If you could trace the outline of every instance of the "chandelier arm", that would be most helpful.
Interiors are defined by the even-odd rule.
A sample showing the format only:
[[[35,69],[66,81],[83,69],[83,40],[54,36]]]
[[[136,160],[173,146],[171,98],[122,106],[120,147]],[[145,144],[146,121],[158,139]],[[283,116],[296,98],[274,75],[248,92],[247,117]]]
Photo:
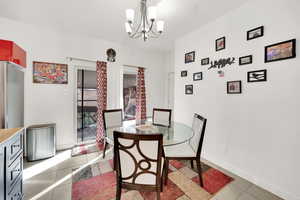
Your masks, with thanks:
[[[133,37],[131,38],[135,39],[140,38],[142,35],[142,33],[140,32]]]
[[[149,20],[151,21],[151,25],[149,25],[149,23],[148,16],[146,16],[147,20],[147,25],[150,26],[149,31],[148,29],[147,33],[151,33],[150,32],[158,37],[160,35],[157,33],[153,30],[153,26],[155,22],[155,20]]]
[[[156,36],[159,37],[161,34],[153,30],[151,30],[151,33]]]
[[[154,35],[149,35],[150,38],[159,38],[160,35],[156,35],[152,34]]]
[[[130,38],[136,39],[137,38],[141,37],[142,33],[140,32],[139,32],[135,33],[135,34],[130,36]]]
[[[148,29],[147,33],[153,32],[152,31],[154,23],[154,20],[151,20],[151,25],[149,26],[148,24],[149,27],[149,31]],[[148,22],[147,20],[147,25],[148,23]]]
[[[137,34],[138,34],[140,29],[142,25],[142,16],[141,14],[141,19],[137,27],[135,28],[134,29],[133,24],[130,24],[130,25],[132,29],[133,30],[134,30],[132,34],[129,34],[133,37]]]

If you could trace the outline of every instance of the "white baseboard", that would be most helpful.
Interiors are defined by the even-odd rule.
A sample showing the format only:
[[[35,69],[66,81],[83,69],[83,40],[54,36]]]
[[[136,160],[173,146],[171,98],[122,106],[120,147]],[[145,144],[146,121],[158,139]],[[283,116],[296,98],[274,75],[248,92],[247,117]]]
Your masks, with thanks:
[[[212,157],[206,158],[208,157],[203,157],[205,160],[225,169],[255,184],[266,190],[271,192],[280,197],[287,200],[300,200],[300,197],[296,197],[295,195],[281,189],[280,188],[280,187],[260,178],[254,176],[249,173],[223,160],[214,158]]]
[[[75,144],[72,143],[68,144],[61,144],[56,146],[56,150],[63,150],[72,148],[74,145]]]

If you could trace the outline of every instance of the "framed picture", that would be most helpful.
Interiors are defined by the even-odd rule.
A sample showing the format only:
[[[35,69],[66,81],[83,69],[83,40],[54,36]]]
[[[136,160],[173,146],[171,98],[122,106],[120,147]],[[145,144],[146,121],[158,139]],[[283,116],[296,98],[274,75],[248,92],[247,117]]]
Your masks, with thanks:
[[[286,59],[295,58],[296,56],[296,39],[291,39],[293,40],[290,40],[274,44],[270,45],[265,47],[265,61],[266,63],[269,62],[277,61]]]
[[[193,74],[193,79],[194,81],[198,81],[203,79],[203,75],[202,72],[198,72]]]
[[[247,82],[258,82],[267,81],[267,70],[265,69],[263,70],[249,71],[247,74]]]
[[[227,93],[230,94],[238,94],[242,93],[242,86],[241,81],[231,81],[227,82]]]
[[[264,35],[264,26],[260,26],[260,27],[255,28],[248,31],[247,32],[247,40],[251,40],[256,38],[261,37]]]
[[[45,62],[38,62],[34,61],[33,64],[33,83],[50,84],[67,84],[68,82],[68,65],[66,64],[49,63]]]
[[[193,93],[193,85],[185,85],[185,94],[188,95],[192,95]]]
[[[203,58],[205,59],[201,59],[201,65],[208,65],[209,63],[209,58]]]
[[[247,55],[249,56],[244,56],[239,58],[239,65],[243,65],[252,64],[252,55]]]
[[[219,51],[225,49],[225,37],[222,37],[220,38],[215,41],[215,45],[216,51]]]
[[[185,56],[185,63],[190,63],[195,61],[195,51],[191,51],[193,52],[186,53]]]
[[[181,77],[187,77],[187,71],[181,71]]]

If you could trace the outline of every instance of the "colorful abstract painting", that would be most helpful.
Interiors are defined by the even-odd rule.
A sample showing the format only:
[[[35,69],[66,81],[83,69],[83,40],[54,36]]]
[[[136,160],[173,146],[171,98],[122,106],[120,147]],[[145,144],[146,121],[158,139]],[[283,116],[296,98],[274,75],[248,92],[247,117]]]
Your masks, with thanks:
[[[65,64],[61,64],[42,62],[33,62],[33,82],[35,83],[48,84],[67,84],[68,82],[68,66]]]
[[[296,57],[296,40],[294,39],[292,40],[290,40],[267,46],[266,48],[265,46],[265,62],[269,62],[287,59]]]

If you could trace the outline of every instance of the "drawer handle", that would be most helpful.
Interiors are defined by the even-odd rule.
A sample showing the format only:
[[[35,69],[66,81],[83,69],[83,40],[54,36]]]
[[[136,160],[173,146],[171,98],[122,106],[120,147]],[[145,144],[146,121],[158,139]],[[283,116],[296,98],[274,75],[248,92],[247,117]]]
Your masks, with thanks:
[[[14,178],[14,173],[18,173],[19,174],[21,170],[19,169],[15,169],[17,170],[12,170],[11,173],[11,180],[15,179]]]
[[[22,196],[20,195],[22,194],[18,193],[13,195],[16,197],[17,196]]]

